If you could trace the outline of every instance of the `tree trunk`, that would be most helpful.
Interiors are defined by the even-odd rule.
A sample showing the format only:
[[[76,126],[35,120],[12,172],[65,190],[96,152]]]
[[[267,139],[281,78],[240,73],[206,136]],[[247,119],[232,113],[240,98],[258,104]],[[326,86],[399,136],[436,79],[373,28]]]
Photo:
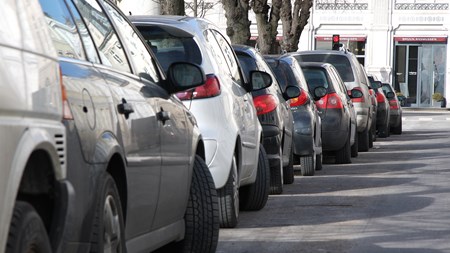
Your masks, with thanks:
[[[304,28],[308,22],[310,15],[310,10],[313,4],[313,0],[295,0],[293,8],[292,9],[291,0],[283,0],[281,12],[281,18],[283,29],[283,39],[281,45],[282,51],[287,52],[294,52],[298,50],[298,45],[301,34]]]
[[[184,16],[185,14],[185,7],[184,0],[161,0],[161,15],[179,15]]]
[[[254,0],[251,2],[251,6],[255,14],[256,18],[258,34],[257,46],[262,54],[276,54],[280,53],[275,46],[276,39],[277,33],[278,22],[280,19],[280,9],[282,4],[282,0],[272,0],[272,8],[267,4],[267,0]]]
[[[248,18],[248,14],[250,7],[249,0],[221,0],[223,7],[225,11],[225,16],[227,20],[227,25],[226,32],[230,39],[233,44],[243,44],[248,45],[250,37],[250,27],[251,23]]]

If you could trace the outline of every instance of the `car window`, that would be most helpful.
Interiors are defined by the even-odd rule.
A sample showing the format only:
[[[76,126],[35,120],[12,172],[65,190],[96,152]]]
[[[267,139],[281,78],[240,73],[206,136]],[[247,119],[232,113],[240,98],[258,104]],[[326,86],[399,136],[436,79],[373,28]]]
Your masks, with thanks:
[[[57,0],[39,0],[48,23],[50,30],[51,38],[54,44],[56,49],[59,56],[77,59],[85,60],[85,56],[82,43],[79,35],[74,21],[69,11],[63,1]]]
[[[159,82],[159,76],[157,70],[157,68],[154,64],[152,57],[147,48],[131,25],[126,21],[122,15],[107,2],[105,2],[105,7],[108,12],[112,14],[111,17],[114,22],[115,23],[119,33],[121,34],[122,41],[129,51],[130,51],[129,58],[133,65],[136,74],[147,79],[154,82]]]
[[[250,56],[246,54],[238,53],[237,54],[239,60],[245,76],[246,76],[247,80],[250,80],[250,71],[253,70],[257,70],[258,68],[256,61]]]
[[[329,54],[307,54],[303,55],[299,55],[300,60],[304,62],[326,62],[332,64],[337,70],[344,82],[351,82],[355,81],[355,79],[353,75],[353,71],[349,60],[346,56]]]
[[[336,92],[341,93],[341,96],[348,96],[347,91],[347,89],[339,74],[334,67],[330,67],[329,70],[330,75],[332,75],[334,80],[338,81],[337,82],[335,86],[334,84],[334,90],[335,88]]]
[[[274,73],[282,89],[284,89],[289,85],[295,85],[297,84],[297,80],[289,64],[283,61],[279,61],[279,64],[277,64],[273,61],[274,62],[269,62],[270,67],[271,66]]]
[[[92,1],[72,0],[78,9],[90,33],[99,52],[102,64],[113,68],[120,71],[131,72],[131,70],[123,48],[113,27],[109,20],[97,2]]]
[[[89,61],[93,63],[100,63],[100,59],[97,51],[95,47],[94,43],[84,22],[78,12],[78,11],[71,1],[67,1],[68,8],[69,8],[75,21],[75,23],[82,39],[86,55]]]
[[[324,87],[328,89],[329,87],[328,79],[326,74],[326,70],[322,68],[306,67],[302,69],[307,82],[309,89],[309,90],[313,90],[318,87]]]
[[[138,28],[148,46],[152,49],[152,50],[165,72],[172,63],[182,61],[193,63],[200,65],[202,64],[202,57],[200,49],[193,37],[189,36],[178,36],[171,33],[158,26],[138,26]]]
[[[218,31],[212,30],[211,29],[212,35],[216,38],[217,42],[223,53],[225,61],[229,68],[231,72],[231,76],[233,80],[239,83],[241,83],[241,77],[239,72],[239,68],[238,61],[235,56],[233,50],[231,46],[222,34],[221,35]]]

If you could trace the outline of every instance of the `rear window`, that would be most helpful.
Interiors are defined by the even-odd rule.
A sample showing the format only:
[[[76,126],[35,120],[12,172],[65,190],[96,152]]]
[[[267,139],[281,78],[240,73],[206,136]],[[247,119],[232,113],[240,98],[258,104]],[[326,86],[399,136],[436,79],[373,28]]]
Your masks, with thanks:
[[[172,34],[159,27],[153,26],[148,27],[146,26],[137,26],[140,32],[160,63],[165,72],[173,62],[181,62],[179,61],[194,63],[200,65],[202,64],[202,59],[200,50],[193,37],[181,37]]]
[[[324,69],[315,68],[311,68],[305,67],[307,68],[302,68],[303,72],[309,88],[309,90],[313,90],[318,87],[322,86],[328,89],[329,85],[328,83],[328,79]]]
[[[258,70],[258,68],[256,62],[253,58],[246,54],[237,53],[238,58],[242,68],[247,80],[250,80],[250,71],[253,70]]]
[[[382,85],[382,89],[386,95],[388,92],[393,92],[392,87],[391,88],[390,84],[384,83]]]
[[[306,62],[324,62],[332,64],[337,70],[344,82],[354,82],[355,80],[353,74],[352,68],[350,62],[347,57],[341,55],[325,54],[315,54],[317,55],[311,54],[312,55],[306,54],[308,55],[300,55],[295,57],[301,60],[299,61]]]

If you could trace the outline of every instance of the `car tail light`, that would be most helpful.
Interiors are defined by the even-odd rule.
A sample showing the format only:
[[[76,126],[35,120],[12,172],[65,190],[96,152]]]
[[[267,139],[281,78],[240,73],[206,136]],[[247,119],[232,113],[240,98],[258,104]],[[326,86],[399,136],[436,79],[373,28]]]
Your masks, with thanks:
[[[395,99],[391,99],[393,100],[389,100],[390,109],[395,109],[393,110],[399,109],[399,104],[397,100]]]
[[[379,103],[385,103],[385,98],[379,91],[376,96],[378,104]]]
[[[316,106],[320,109],[341,109],[343,108],[343,104],[339,96],[335,93],[329,93],[316,102]]]
[[[291,98],[290,101],[290,107],[294,107],[303,105],[307,103],[308,99],[307,93],[302,91],[300,95],[299,96],[295,98]]]
[[[278,99],[274,96],[270,94],[265,94],[267,95],[261,95],[253,98],[255,109],[256,107],[257,115],[265,114],[275,110],[279,103]]]
[[[61,68],[59,69],[60,79],[60,83],[62,94],[63,113],[63,119],[66,120],[72,120],[74,119],[71,111],[67,97],[67,92],[63,82],[63,77]]]
[[[188,90],[183,92],[179,92],[175,95],[181,100],[188,100],[193,99],[206,98],[218,96],[221,92],[220,87],[220,83],[218,79],[215,75],[211,74],[206,76],[206,83],[193,89]]]
[[[354,102],[364,103],[365,102],[364,95],[362,96],[357,98],[353,97],[352,100]],[[353,89],[356,90],[357,90],[361,92],[362,93],[363,93],[361,88],[357,87]]]

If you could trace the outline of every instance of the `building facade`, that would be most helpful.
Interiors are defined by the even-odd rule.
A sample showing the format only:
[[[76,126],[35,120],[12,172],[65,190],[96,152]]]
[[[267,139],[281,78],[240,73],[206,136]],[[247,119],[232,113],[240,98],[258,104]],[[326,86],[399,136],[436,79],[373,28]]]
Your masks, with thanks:
[[[298,50],[331,49],[332,34],[339,34],[341,41],[347,49],[354,53],[367,72],[383,82],[390,83],[396,91],[407,97],[406,106],[417,107],[430,107],[440,105],[431,99],[436,92],[450,99],[450,49],[448,42],[450,23],[450,0],[314,0],[311,16],[308,24],[303,30]],[[154,1],[142,0],[121,0],[118,5],[126,13],[131,12],[135,14],[158,14],[158,8]],[[213,9],[207,11],[205,18],[214,21],[221,30],[226,31],[226,23],[225,12],[220,4],[215,4]],[[253,41],[258,37],[254,14],[250,10],[249,17],[252,22],[250,29]],[[279,31],[280,36],[282,27],[280,22]],[[192,15],[187,9],[188,15]],[[281,36],[276,40],[282,40]]]
[[[417,107],[432,107],[440,104],[433,100],[433,94],[438,93],[445,97],[450,98],[450,48],[448,42],[450,14],[449,9],[449,0],[356,0],[352,1],[336,0],[315,0],[310,22],[303,32],[299,46],[300,50],[325,49],[331,49],[331,38],[333,34],[339,34],[342,42],[349,50],[356,54],[361,64],[363,64],[369,74],[376,76],[380,81],[390,83],[396,91],[407,97],[406,106]]]

